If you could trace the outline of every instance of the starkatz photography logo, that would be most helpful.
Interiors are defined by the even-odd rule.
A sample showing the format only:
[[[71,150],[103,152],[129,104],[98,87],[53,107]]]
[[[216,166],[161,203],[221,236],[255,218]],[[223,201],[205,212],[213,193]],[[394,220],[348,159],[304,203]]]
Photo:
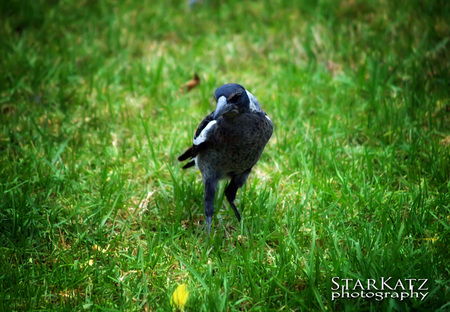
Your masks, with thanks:
[[[333,277],[331,291],[332,289],[332,301],[339,299],[355,299],[359,298],[368,299],[373,299],[377,301],[381,301],[385,299],[397,299],[401,301],[414,298],[418,299],[422,301],[428,296],[428,287],[427,285],[428,279],[416,279],[412,278],[400,279],[395,280],[391,277],[382,277],[379,279],[369,279],[365,280],[355,279],[342,279],[338,277]]]

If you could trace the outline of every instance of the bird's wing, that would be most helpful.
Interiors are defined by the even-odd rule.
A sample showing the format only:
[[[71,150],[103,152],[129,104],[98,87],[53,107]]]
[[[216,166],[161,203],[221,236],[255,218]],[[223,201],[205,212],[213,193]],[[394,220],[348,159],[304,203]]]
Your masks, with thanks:
[[[195,144],[196,139],[202,136],[206,136],[206,133],[211,129],[212,125],[210,125],[210,123],[215,121],[213,115],[214,117],[214,112],[212,112],[202,120],[202,121],[198,127],[194,135],[194,145],[198,145],[200,144]],[[206,129],[206,132],[203,131]],[[209,129],[208,127],[209,125]]]
[[[216,125],[216,121],[213,117],[214,113],[214,112],[205,117],[197,129],[194,135],[193,141],[193,145],[186,150],[181,156],[179,156],[178,160],[181,161],[185,160],[189,158],[195,158],[199,152],[208,145],[208,139],[213,132]],[[189,167],[194,165],[194,163],[191,164],[192,160],[191,162],[185,166]]]

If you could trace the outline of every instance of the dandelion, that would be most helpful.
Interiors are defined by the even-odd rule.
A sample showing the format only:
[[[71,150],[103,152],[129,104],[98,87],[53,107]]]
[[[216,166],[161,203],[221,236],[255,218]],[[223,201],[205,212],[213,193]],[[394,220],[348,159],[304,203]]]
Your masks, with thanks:
[[[186,284],[182,284],[178,285],[178,286],[174,292],[171,299],[171,306],[176,308],[183,309],[185,305],[188,298],[189,293],[187,290]]]

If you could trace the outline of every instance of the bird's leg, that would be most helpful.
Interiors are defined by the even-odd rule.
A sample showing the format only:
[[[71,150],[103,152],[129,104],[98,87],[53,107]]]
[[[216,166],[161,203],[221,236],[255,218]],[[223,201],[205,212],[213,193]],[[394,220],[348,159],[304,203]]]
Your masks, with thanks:
[[[226,197],[230,205],[234,211],[237,218],[240,223],[241,220],[241,216],[234,202],[235,200],[238,188],[233,178],[227,187],[226,186],[225,193]]]
[[[237,218],[240,223],[241,219],[241,216],[234,202],[235,200],[238,189],[242,187],[245,183],[251,171],[251,168],[241,174],[233,177],[232,178],[229,184],[225,190],[225,194],[228,201],[230,205],[234,211]]]
[[[217,178],[208,178],[204,180],[205,188],[205,212],[207,228],[208,233],[210,236],[211,231],[211,227],[212,217],[214,213],[214,201],[218,180]]]

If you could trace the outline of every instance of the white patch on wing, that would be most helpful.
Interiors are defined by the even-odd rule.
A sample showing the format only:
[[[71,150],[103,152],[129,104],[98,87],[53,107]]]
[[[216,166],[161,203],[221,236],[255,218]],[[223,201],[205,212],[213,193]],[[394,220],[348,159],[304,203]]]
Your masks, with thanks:
[[[252,94],[247,90],[246,91],[250,101],[249,108],[250,106],[250,110],[260,112],[262,111],[260,107],[259,103],[255,96]]]
[[[218,122],[215,120],[211,120],[207,125],[201,132],[197,137],[194,137],[193,144],[195,145],[199,145],[204,142],[205,142],[208,137],[209,133],[211,130],[211,128]]]
[[[265,115],[265,116],[271,123],[271,120],[268,115]]]

